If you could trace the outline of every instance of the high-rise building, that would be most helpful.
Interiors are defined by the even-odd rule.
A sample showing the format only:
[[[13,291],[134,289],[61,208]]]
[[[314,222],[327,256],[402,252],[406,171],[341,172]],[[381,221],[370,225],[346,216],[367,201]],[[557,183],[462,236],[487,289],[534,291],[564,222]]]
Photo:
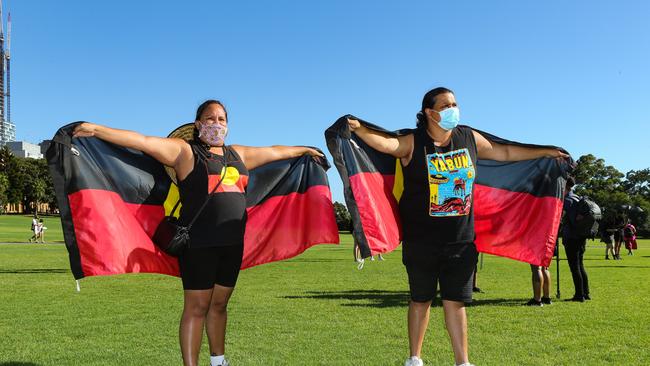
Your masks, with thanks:
[[[40,145],[35,144],[23,141],[14,141],[10,142],[7,142],[6,145],[15,157],[28,158],[38,159],[43,158],[43,156]]]
[[[15,141],[16,131],[15,124],[11,121],[10,106],[10,48],[11,26],[11,18],[9,13],[7,23],[7,35],[6,50],[5,47],[4,22],[2,1],[0,0],[0,62],[2,65],[0,72],[0,146],[4,146],[8,142]]]

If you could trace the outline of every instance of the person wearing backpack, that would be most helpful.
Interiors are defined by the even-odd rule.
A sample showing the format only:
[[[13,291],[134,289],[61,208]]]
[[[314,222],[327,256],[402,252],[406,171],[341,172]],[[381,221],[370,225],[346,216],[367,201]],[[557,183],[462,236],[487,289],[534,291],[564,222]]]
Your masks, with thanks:
[[[628,255],[633,255],[633,250],[637,250],[636,233],[636,228],[632,224],[630,219],[628,219],[626,224],[623,230],[623,237],[625,241],[625,247],[628,251]]]
[[[583,302],[586,300],[591,300],[588,282],[588,277],[584,267],[583,260],[586,247],[586,241],[587,235],[580,228],[580,221],[585,218],[578,214],[579,205],[581,198],[572,191],[575,182],[574,178],[569,176],[566,183],[564,205],[564,219],[562,233],[562,242],[565,248],[566,256],[572,275],[575,291],[574,295],[569,301]]]

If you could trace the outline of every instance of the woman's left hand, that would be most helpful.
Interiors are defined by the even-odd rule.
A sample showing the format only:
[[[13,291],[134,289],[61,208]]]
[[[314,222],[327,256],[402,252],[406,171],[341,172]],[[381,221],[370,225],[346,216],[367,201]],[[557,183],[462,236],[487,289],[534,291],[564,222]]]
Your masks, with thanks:
[[[306,149],[305,154],[309,154],[310,156],[315,157],[323,158],[324,156],[322,153],[315,149],[311,148],[304,148]]]
[[[550,149],[546,156],[549,158],[554,158],[559,160],[563,159],[567,159],[571,156],[558,149]]]

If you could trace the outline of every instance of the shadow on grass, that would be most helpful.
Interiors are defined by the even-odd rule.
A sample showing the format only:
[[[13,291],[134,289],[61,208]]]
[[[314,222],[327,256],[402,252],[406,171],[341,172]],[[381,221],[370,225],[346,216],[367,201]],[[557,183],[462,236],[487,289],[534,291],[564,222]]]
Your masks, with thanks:
[[[63,273],[69,273],[69,269],[50,269],[46,268],[34,269],[4,269],[0,268],[0,274],[40,274]],[[0,366],[6,365],[0,363]]]
[[[40,366],[40,365],[35,363],[29,362],[20,362],[10,361],[8,362],[2,362],[1,361],[0,366]]]
[[[291,299],[305,299],[328,300],[346,300],[350,302],[341,303],[341,306],[385,308],[392,307],[403,307],[408,305],[409,295],[408,291],[393,291],[371,290],[350,290],[348,291],[342,291],[324,292],[312,291],[308,292],[304,295],[298,296],[285,296],[282,298]]]
[[[468,306],[475,307],[480,306],[491,305],[498,306],[517,307],[521,307],[525,304],[528,299],[512,299],[497,298],[493,299],[474,299],[472,303],[468,304]]]
[[[347,291],[319,292],[315,291],[308,292],[304,295],[298,296],[284,296],[285,299],[305,299],[328,300],[346,300],[350,302],[341,303],[341,306],[355,307],[371,307],[378,308],[401,307],[407,307],[410,299],[409,291],[393,291],[371,290],[351,290]],[[518,299],[479,299],[467,305],[473,307],[486,305],[509,306],[522,306],[526,300]],[[432,307],[441,307],[442,303],[440,298],[436,298],[432,303]]]

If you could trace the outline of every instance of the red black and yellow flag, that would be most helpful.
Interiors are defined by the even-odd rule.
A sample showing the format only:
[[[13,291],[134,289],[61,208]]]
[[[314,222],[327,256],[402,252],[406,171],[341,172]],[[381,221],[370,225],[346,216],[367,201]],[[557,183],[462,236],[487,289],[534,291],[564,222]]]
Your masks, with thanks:
[[[140,151],[120,147],[95,138],[70,138],[77,122],[63,127],[57,131],[46,154],[53,179],[61,216],[64,236],[74,277],[78,279],[89,276],[140,272],[157,273],[177,276],[179,272],[177,259],[162,252],[152,243],[151,238],[161,220],[171,211],[178,198],[178,190],[165,171],[163,165]],[[316,162],[309,155],[268,164],[250,171],[247,192],[247,209],[248,217],[245,235],[243,268],[289,258],[298,255],[313,245],[340,242],[326,172],[329,167],[326,161]]]
[[[477,249],[482,252],[510,258],[537,265],[548,266],[553,255],[562,213],[565,183],[570,167],[570,163],[545,158],[516,162],[501,162],[478,159],[474,189],[474,213]],[[338,119],[325,133],[328,148],[334,159],[334,163],[343,180],[345,201],[353,219],[353,235],[364,257],[393,250],[400,244],[402,238],[398,204],[404,186],[400,160],[373,149],[354,134],[350,133],[346,119],[347,115]],[[512,142],[481,131],[475,130],[489,140],[497,143],[533,147],[549,147]],[[389,131],[368,122],[359,120],[368,128],[396,136],[412,133],[412,129]]]

